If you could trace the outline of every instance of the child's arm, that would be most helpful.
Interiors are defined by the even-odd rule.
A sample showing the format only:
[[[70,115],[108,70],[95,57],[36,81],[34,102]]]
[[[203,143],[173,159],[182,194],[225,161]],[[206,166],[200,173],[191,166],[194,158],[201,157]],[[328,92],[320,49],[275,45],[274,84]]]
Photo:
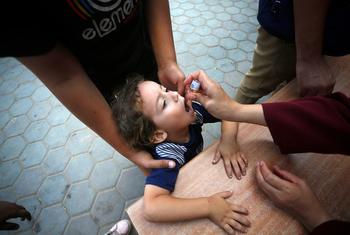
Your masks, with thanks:
[[[245,233],[250,225],[250,223],[247,218],[248,212],[245,208],[228,202],[225,199],[231,196],[233,193],[228,191],[215,194],[209,197],[196,198],[190,199],[184,199],[173,197],[168,190],[152,185],[147,184],[145,187],[144,200],[144,214],[146,219],[153,222],[170,222],[206,218],[211,220],[220,227],[230,234],[237,230]]]
[[[240,148],[237,142],[238,124],[237,122],[222,121],[221,128],[221,135],[220,142],[217,148],[214,158],[213,163],[215,164],[222,158],[226,172],[229,178],[232,178],[232,172],[233,170],[237,179],[241,179],[241,176],[246,174],[246,167],[248,166],[248,162],[244,155],[240,152]]]

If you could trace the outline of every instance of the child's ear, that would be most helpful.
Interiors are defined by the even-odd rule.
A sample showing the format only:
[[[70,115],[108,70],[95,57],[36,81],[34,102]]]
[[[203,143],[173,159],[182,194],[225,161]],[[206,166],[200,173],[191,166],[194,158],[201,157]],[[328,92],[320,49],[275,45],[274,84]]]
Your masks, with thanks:
[[[150,141],[155,144],[161,143],[162,142],[166,140],[167,136],[167,132],[166,132],[162,130],[156,130],[151,138],[151,140]]]

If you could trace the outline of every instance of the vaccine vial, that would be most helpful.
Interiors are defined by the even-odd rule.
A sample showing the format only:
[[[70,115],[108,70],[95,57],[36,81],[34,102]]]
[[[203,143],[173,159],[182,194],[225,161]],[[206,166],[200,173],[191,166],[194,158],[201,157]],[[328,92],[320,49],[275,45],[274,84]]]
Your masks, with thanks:
[[[191,82],[190,89],[194,92],[199,92],[200,88],[200,82],[198,80],[194,80]]]

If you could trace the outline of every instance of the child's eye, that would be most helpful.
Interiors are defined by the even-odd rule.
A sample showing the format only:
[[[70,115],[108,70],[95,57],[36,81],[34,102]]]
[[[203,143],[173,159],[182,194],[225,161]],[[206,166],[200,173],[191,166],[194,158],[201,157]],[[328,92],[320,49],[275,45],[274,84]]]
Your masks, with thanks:
[[[163,105],[163,109],[165,109],[167,105],[166,99],[165,101],[164,99]]]
[[[165,92],[168,92],[168,90],[169,89],[165,88]]]

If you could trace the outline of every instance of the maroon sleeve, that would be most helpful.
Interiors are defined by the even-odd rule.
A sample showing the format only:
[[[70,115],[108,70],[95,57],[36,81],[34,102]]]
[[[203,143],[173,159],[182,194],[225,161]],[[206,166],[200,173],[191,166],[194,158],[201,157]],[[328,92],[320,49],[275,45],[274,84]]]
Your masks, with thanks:
[[[335,93],[328,96],[319,96],[304,98],[286,102],[268,103],[262,104],[265,120],[275,142],[279,147],[282,153],[286,154],[291,153],[309,152],[328,153],[337,153],[350,155],[350,99],[341,93]]]
[[[350,234],[350,223],[348,222],[335,220],[331,220],[324,223],[323,223],[315,228],[310,234],[311,235],[331,235],[329,234],[336,235],[346,235]]]

